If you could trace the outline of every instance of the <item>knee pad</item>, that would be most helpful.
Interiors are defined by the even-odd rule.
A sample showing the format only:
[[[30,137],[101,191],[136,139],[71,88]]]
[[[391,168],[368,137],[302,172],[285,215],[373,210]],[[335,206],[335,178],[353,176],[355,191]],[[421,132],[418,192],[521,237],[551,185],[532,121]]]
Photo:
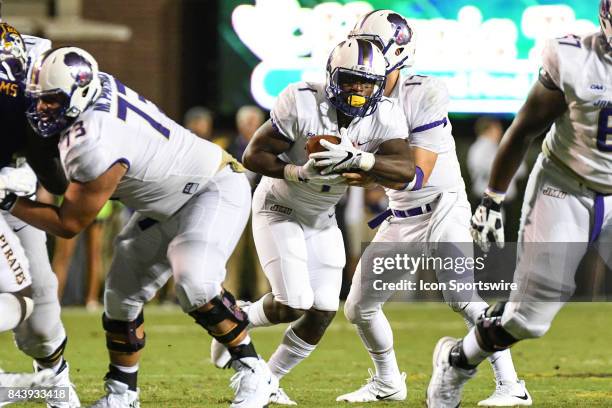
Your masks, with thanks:
[[[314,308],[321,311],[336,312],[339,307],[339,294],[334,288],[328,287],[330,288],[319,288],[315,294],[314,292],[314,298],[312,306]]]
[[[237,339],[246,328],[249,322],[247,314],[239,308],[236,304],[235,298],[227,291],[223,291],[222,295],[217,295],[209,302],[213,307],[206,311],[195,310],[188,314],[213,337],[222,344],[228,344]],[[230,330],[221,331],[219,327],[222,322],[230,323]]]
[[[60,306],[56,299],[42,304],[38,299],[35,299],[35,307],[30,317],[14,330],[14,336],[17,347],[26,354],[31,357],[38,360],[43,360],[53,355],[57,350],[61,348],[66,338],[66,333],[60,317]]]
[[[286,299],[275,295],[275,300],[284,305],[294,309],[303,310],[308,310],[312,308],[314,303],[314,294],[311,288],[310,287],[302,289],[299,293],[291,294],[285,293]]]
[[[484,351],[495,352],[507,349],[519,340],[514,337],[502,326],[501,321],[506,302],[499,302],[486,309],[478,321],[476,326],[478,342]]]
[[[42,358],[35,358],[40,365],[44,365],[46,367],[51,366],[57,363],[59,359],[63,356],[66,347],[67,341],[67,337],[64,337],[64,339],[60,345],[60,346],[55,349],[52,353]]]
[[[144,348],[146,341],[146,336],[143,332],[143,337],[138,337],[137,331],[144,323],[144,316],[142,311],[134,321],[119,321],[108,318],[105,313],[102,316],[103,327],[106,332],[106,343],[108,350],[112,351],[128,353],[136,352]]]

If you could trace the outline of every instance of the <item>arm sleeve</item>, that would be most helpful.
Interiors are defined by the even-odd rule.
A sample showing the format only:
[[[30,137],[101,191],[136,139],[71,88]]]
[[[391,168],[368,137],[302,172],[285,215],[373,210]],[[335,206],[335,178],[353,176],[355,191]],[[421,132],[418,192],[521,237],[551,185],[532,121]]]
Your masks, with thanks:
[[[273,127],[282,135],[292,142],[295,142],[298,132],[298,119],[294,85],[289,85],[278,97],[270,114]]]
[[[414,93],[410,93],[406,101],[411,107],[412,116],[409,120],[410,126],[410,141],[411,145],[437,153],[441,153],[441,147],[444,146],[444,138],[448,133],[450,124],[448,117],[448,108],[450,100],[448,91],[445,85],[442,81],[433,78],[429,78],[420,85],[416,85]]]

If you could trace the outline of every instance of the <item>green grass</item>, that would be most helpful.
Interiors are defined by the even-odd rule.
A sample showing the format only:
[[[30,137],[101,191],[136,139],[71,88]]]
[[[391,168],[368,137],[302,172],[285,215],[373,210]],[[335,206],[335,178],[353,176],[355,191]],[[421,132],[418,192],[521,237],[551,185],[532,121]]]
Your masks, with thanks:
[[[543,339],[522,342],[513,348],[514,359],[521,378],[525,379],[536,405],[540,407],[595,407],[612,406],[612,354],[610,350],[610,327],[611,303],[569,304],[557,317],[550,332]],[[150,307],[145,310],[147,341],[139,377],[142,407],[226,407],[233,395],[229,385],[230,371],[215,369],[208,361],[210,341],[207,334],[178,310]],[[339,313],[317,350],[281,382],[285,391],[303,407],[325,407],[348,406],[334,402],[337,395],[356,389],[363,383],[371,363],[352,326]],[[460,336],[466,331],[461,318],[441,304],[394,304],[387,305],[386,311],[394,328],[396,351],[401,369],[408,373],[409,398],[407,406],[424,407],[424,395],[431,372],[431,353],[436,340],[443,335]],[[90,314],[80,309],[65,309],[62,315],[70,338],[67,354],[71,367],[71,376],[85,405],[90,403],[103,394],[102,377],[106,371],[107,360],[99,314]],[[479,400],[488,396],[494,387],[490,365],[483,364],[476,378],[466,385],[463,406],[475,406]],[[13,346],[10,334],[3,333],[0,337],[0,368],[11,371],[29,371],[31,362]],[[258,351],[267,358],[273,351],[281,338],[284,326],[255,330],[253,335]],[[406,405],[394,403],[378,403],[383,406]],[[23,406],[42,406],[34,403]],[[350,407],[368,405],[357,404]]]

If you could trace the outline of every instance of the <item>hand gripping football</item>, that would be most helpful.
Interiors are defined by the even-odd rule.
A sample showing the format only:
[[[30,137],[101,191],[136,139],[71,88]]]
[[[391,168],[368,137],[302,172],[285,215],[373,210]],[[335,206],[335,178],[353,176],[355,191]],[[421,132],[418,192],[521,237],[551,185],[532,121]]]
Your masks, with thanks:
[[[318,142],[323,139],[335,144],[340,144],[341,140],[340,137],[331,135],[319,135],[317,136],[313,136],[308,139],[306,145],[306,149],[308,156],[312,153],[326,151],[326,149]]]

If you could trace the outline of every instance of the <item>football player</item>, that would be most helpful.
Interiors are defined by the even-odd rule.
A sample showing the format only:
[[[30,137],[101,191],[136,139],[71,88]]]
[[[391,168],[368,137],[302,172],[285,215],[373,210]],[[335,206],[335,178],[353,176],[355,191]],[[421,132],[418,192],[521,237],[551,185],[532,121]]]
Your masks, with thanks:
[[[7,196],[1,204],[14,215],[52,234],[66,238],[73,237],[90,224],[106,201],[111,198],[119,200],[136,211],[116,240],[114,256],[105,287],[103,323],[110,360],[109,370],[105,378],[106,395],[95,403],[93,407],[139,407],[137,380],[140,356],[145,343],[143,306],[172,275],[175,279],[177,295],[182,309],[214,337],[229,348],[237,371],[231,383],[237,393],[231,407],[264,407],[277,385],[264,361],[259,358],[246,330],[247,316],[236,306],[233,296],[220,286],[225,276],[225,264],[245,226],[250,210],[250,187],[239,163],[218,146],[199,138],[164,115],[156,106],[109,74],[99,72],[96,60],[83,49],[64,47],[46,52],[37,59],[28,76],[27,93],[34,100],[27,113],[30,124],[42,138],[58,135],[61,162],[70,181],[60,207]]]
[[[515,279],[519,289],[512,292],[508,302],[491,306],[481,317],[474,328],[462,339],[442,338],[435,347],[433,372],[427,393],[428,406],[433,407],[456,406],[460,401],[462,389],[466,381],[473,377],[480,362],[495,352],[506,349],[521,340],[542,337],[548,330],[554,317],[575,289],[574,277],[577,267],[589,245],[594,245],[608,266],[612,265],[612,108],[612,88],[608,85],[612,72],[612,5],[610,0],[601,0],[599,11],[601,31],[582,37],[571,35],[549,41],[545,47],[538,81],[534,84],[525,102],[504,137],[494,162],[487,190],[471,221],[473,238],[486,250],[491,246],[488,236],[491,232],[498,246],[503,246],[503,227],[501,215],[504,193],[533,139],[547,131],[540,154],[529,178],[522,209]]]
[[[397,190],[386,188],[390,208],[369,223],[372,228],[381,225],[372,242],[386,242],[429,243],[433,242],[470,243],[457,246],[463,257],[473,258],[472,241],[469,230],[469,221],[471,212],[457,158],[452,130],[448,117],[448,91],[440,79],[420,75],[400,76],[400,69],[414,64],[415,40],[413,31],[404,17],[392,10],[375,10],[364,16],[356,25],[348,37],[371,40],[383,51],[387,62],[387,80],[384,95],[399,101],[410,133],[409,141],[414,153],[416,178]],[[376,371],[367,383],[358,390],[338,397],[337,401],[360,402],[372,402],[386,400],[404,400],[407,396],[405,373],[400,373],[393,348],[393,334],[389,323],[382,310],[384,302],[379,296],[373,297],[363,292],[361,262],[356,269],[344,309],[347,319],[356,325],[357,331],[375,366]],[[495,375],[496,389],[493,395],[478,405],[508,406],[532,404],[530,400],[524,401],[513,396],[526,394],[523,382],[518,380],[509,351],[503,351],[491,357]],[[444,294],[446,301],[454,311],[461,313],[470,328],[487,304],[478,297],[469,302],[465,299],[453,298],[450,291]],[[368,182],[360,175],[350,175],[350,183],[357,185]],[[439,248],[441,258],[454,255],[446,252],[454,246],[442,244]]]
[[[336,46],[328,59],[326,83],[301,82],[289,85],[279,96],[271,113],[271,119],[260,127],[247,147],[243,159],[246,167],[264,176],[255,192],[253,206],[253,232],[260,261],[273,290],[248,307],[249,320],[254,327],[290,323],[279,346],[267,364],[279,380],[313,352],[338,309],[343,267],[345,263],[343,240],[335,219],[335,206],[347,189],[344,177],[339,173],[356,170],[384,177],[399,183],[409,182],[414,176],[405,122],[394,120],[402,114],[397,104],[383,96],[385,77],[385,61],[381,51],[368,41],[349,39]],[[338,146],[323,140],[319,143],[330,150],[309,155],[305,150],[308,139],[316,135],[338,135],[342,140]],[[270,402],[295,405],[280,388]]]
[[[29,264],[18,238],[6,222],[2,215],[0,215],[0,284],[0,332],[13,330],[25,322],[31,315],[35,306],[33,298],[31,285],[32,281],[29,271]],[[56,376],[53,370],[49,369],[38,370],[33,373],[5,373],[0,368],[0,387],[5,390],[0,393],[0,407],[15,401],[6,393],[6,388],[25,388],[47,386],[51,386]],[[12,172],[0,171],[0,198],[9,193],[23,194],[27,195],[32,193],[36,186],[36,179],[31,172],[31,170],[21,170]]]
[[[42,145],[27,123],[25,112],[28,107],[24,93],[26,74],[31,61],[52,46],[49,40],[20,34],[15,28],[6,23],[0,22],[0,116],[3,129],[3,147],[0,153],[0,166],[7,175],[13,172],[11,179],[31,177],[26,166],[11,167],[14,155],[26,156],[28,162],[36,171],[42,184],[54,194],[63,194],[66,185],[66,181],[57,156],[57,148],[49,142]],[[32,298],[36,306],[30,318],[14,329],[17,347],[35,360],[34,369],[52,368],[57,375],[57,386],[69,390],[69,397],[67,401],[50,401],[48,406],[62,408],[72,408],[81,406],[78,397],[69,377],[69,367],[63,356],[67,340],[66,333],[60,318],[60,306],[57,294],[57,279],[51,268],[47,252],[46,237],[44,232],[16,218],[2,208],[1,213],[8,224],[20,239],[30,263],[30,271],[32,275]]]

